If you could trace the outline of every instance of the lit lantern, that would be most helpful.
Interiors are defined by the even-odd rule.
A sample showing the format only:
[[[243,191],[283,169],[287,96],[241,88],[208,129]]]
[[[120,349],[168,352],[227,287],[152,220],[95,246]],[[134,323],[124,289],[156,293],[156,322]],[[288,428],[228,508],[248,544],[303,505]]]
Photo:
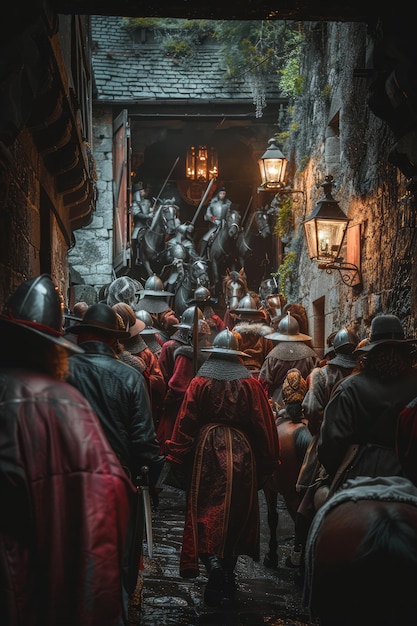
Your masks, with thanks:
[[[286,182],[285,178],[288,161],[284,156],[276,144],[276,140],[272,137],[268,142],[268,148],[258,162],[261,178],[261,188],[266,189],[277,190],[285,187]]]

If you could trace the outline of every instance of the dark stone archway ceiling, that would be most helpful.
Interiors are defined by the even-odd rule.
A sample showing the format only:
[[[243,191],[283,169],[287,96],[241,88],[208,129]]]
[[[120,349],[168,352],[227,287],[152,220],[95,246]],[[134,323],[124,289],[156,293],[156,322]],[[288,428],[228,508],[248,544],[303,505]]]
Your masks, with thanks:
[[[311,1],[269,0],[212,0],[203,3],[199,0],[132,0],[68,0],[53,0],[56,11],[63,14],[96,15],[108,15],[132,17],[172,17],[190,19],[241,20],[261,20],[266,19],[304,21],[344,21],[367,22],[370,13],[375,14],[375,9],[365,8],[366,2],[334,2],[322,0]]]

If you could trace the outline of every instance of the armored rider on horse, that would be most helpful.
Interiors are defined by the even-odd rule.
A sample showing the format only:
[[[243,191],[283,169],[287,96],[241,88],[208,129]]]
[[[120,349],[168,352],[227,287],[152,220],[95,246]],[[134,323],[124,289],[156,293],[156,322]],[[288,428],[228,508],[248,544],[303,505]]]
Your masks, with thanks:
[[[232,203],[227,197],[226,191],[225,187],[220,187],[214,195],[207,207],[204,220],[210,222],[211,226],[209,230],[203,235],[200,253],[201,257],[209,256],[208,249],[215,238],[218,231],[222,223],[227,217],[230,211]]]

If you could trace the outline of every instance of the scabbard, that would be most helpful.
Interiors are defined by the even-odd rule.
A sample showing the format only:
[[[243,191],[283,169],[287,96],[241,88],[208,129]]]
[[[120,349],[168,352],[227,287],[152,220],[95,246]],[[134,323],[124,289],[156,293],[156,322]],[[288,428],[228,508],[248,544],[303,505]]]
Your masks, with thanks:
[[[144,507],[142,494],[140,486],[138,484],[135,497],[136,501],[132,514],[132,532],[129,552],[128,557],[127,590],[129,595],[133,593],[136,587],[138,579],[143,548],[144,526]]]

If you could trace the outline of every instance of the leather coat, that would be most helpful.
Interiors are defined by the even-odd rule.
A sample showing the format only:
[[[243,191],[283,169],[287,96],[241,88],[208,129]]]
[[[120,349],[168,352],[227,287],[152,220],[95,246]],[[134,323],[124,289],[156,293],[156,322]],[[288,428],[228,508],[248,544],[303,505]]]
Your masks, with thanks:
[[[90,405],[74,387],[45,375],[27,371],[1,369],[0,374],[0,491],[2,504],[0,512],[0,623],[12,626],[121,626],[123,613],[121,595],[122,581],[121,564],[124,552],[130,505],[135,491],[113,452]]]
[[[386,468],[379,467],[380,475],[388,475],[384,472],[389,468],[389,456],[395,457],[395,438],[397,419],[400,412],[416,395],[417,385],[417,371],[412,369],[394,379],[382,380],[363,372],[346,377],[338,385],[325,409],[317,450],[318,458],[330,476],[334,476],[351,444],[372,444],[386,450],[384,463]],[[367,469],[369,476],[373,475]]]
[[[146,464],[149,468],[149,476],[151,484],[156,484],[165,458],[159,455],[159,445],[156,436],[149,395],[145,379],[141,373],[118,359],[111,347],[101,341],[86,341],[81,344],[86,353],[74,355],[69,358],[70,373],[68,382],[77,387],[92,405],[98,416],[109,441],[121,463],[134,482],[140,474],[141,467]]]

